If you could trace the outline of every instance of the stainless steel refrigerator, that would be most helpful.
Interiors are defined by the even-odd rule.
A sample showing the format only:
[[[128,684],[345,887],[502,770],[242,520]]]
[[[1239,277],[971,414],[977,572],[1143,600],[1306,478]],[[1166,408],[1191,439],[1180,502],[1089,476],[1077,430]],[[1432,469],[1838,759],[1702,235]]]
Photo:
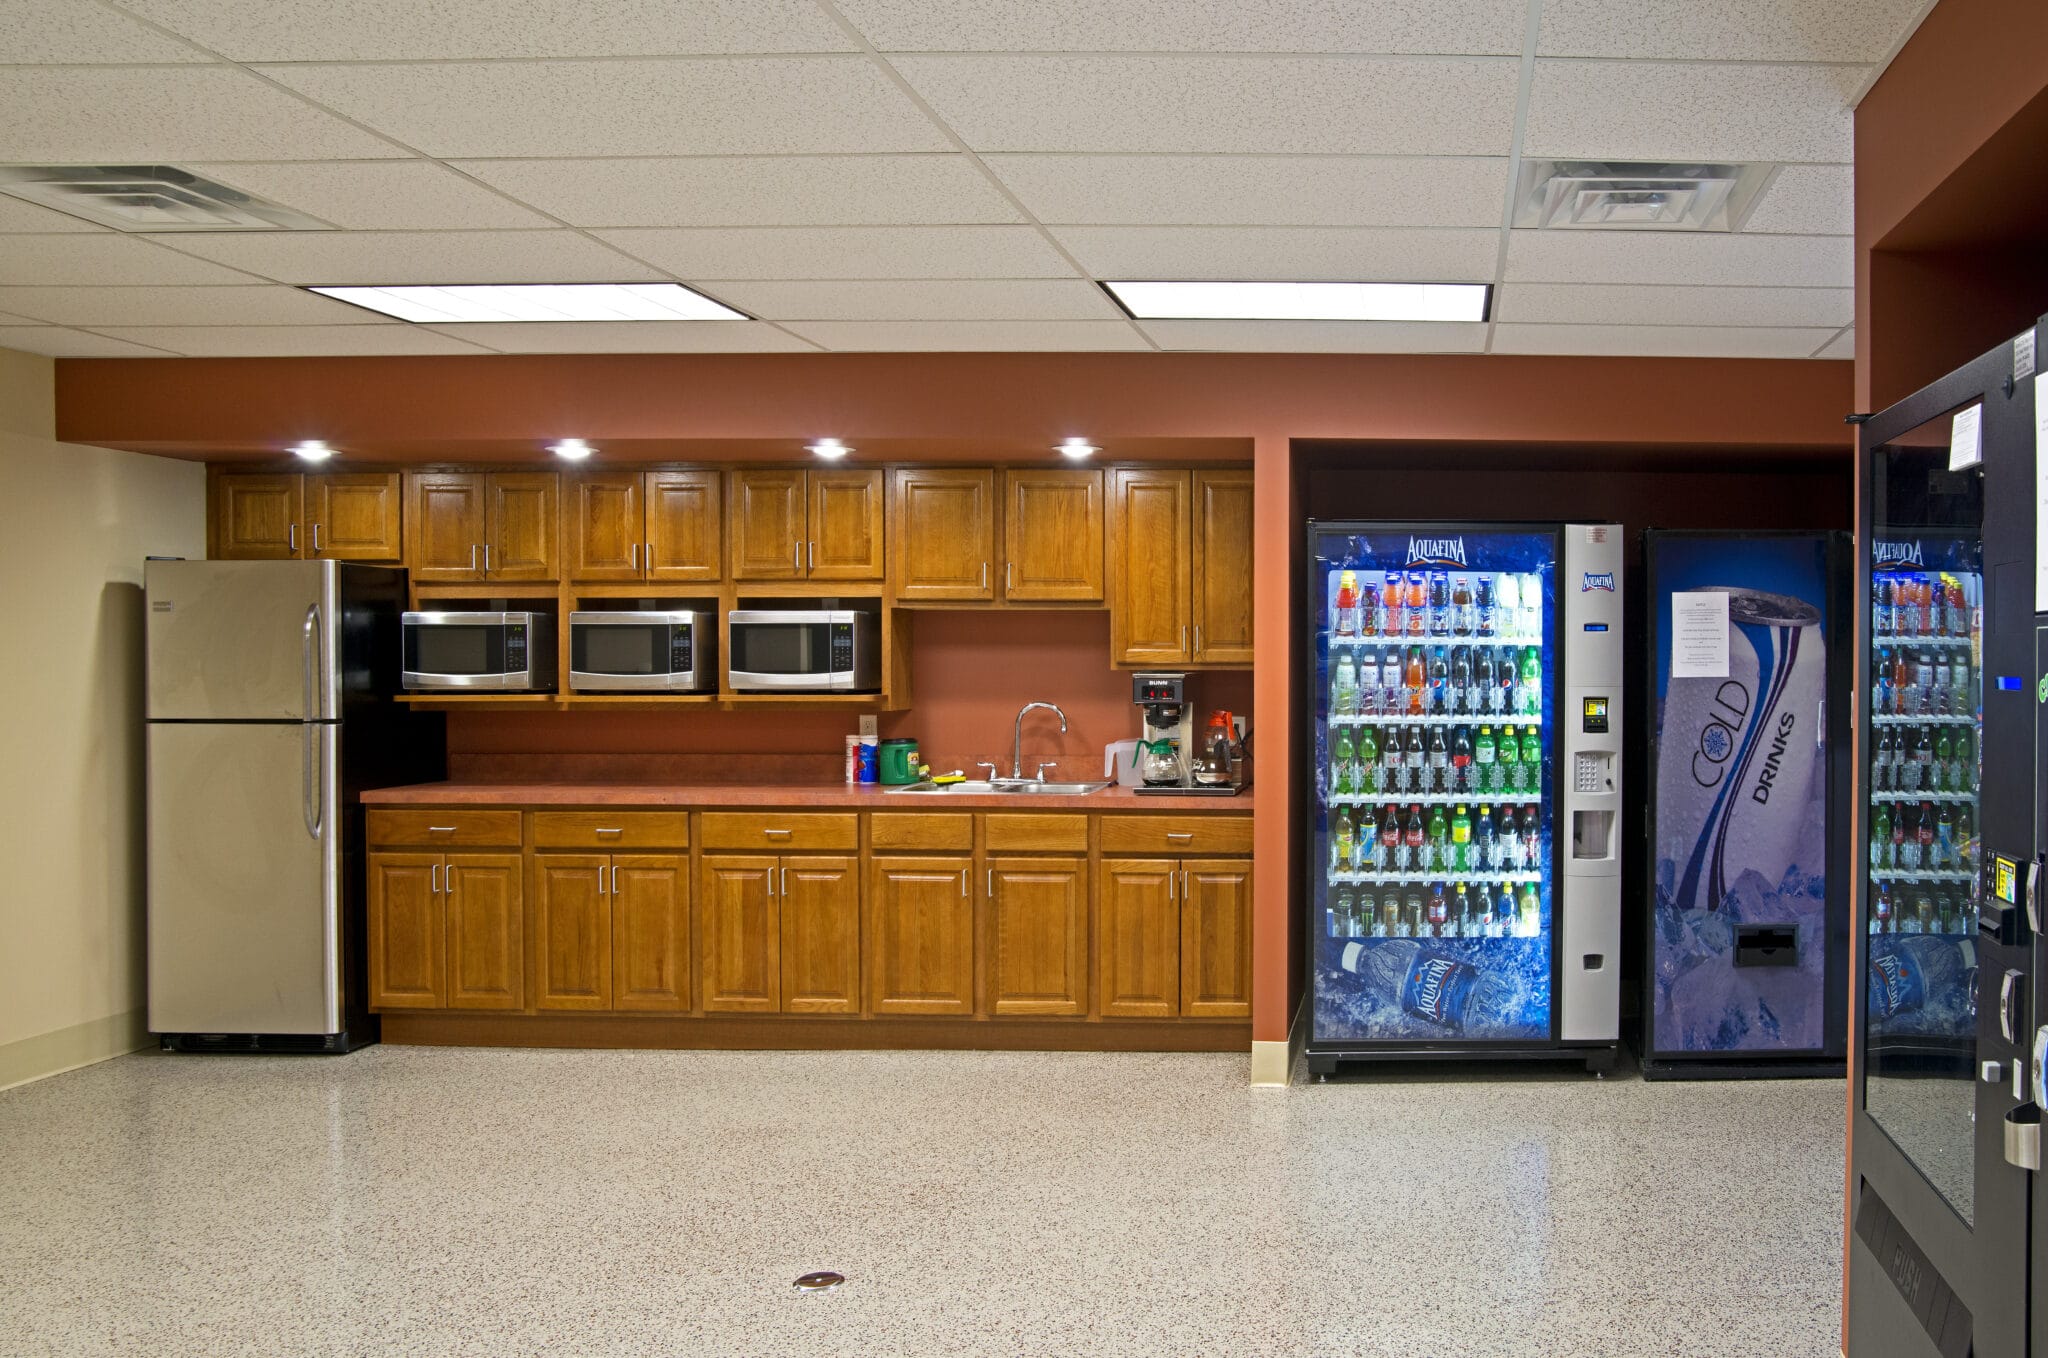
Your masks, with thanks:
[[[446,746],[439,717],[397,710],[405,572],[329,561],[158,561],[147,562],[148,1000],[150,1030],[171,1050],[347,1052],[378,1037],[365,998],[362,788],[443,777]]]

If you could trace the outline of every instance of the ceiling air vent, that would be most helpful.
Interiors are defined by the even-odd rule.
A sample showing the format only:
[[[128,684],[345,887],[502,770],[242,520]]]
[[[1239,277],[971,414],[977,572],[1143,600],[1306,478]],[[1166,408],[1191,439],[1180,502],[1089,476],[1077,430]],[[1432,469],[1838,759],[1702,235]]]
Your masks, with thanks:
[[[1518,181],[1513,226],[1530,228],[1704,231],[1732,231],[1740,225],[1776,168],[1770,165],[1704,164],[1555,160],[1524,160]]]
[[[174,232],[183,231],[332,230],[332,224],[172,166],[37,165],[0,165],[0,192],[77,217],[126,231]]]

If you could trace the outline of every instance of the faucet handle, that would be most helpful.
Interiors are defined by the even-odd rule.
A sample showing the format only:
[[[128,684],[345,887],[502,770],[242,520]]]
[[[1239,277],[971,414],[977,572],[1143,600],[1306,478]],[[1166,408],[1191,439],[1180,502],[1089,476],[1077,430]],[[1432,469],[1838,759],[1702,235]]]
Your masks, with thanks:
[[[987,761],[976,761],[976,768],[987,770],[987,781],[994,782],[999,776],[999,766],[995,763]]]
[[[1047,770],[1056,767],[1058,760],[1038,763],[1034,781],[1042,782],[1046,781],[1045,775]]]

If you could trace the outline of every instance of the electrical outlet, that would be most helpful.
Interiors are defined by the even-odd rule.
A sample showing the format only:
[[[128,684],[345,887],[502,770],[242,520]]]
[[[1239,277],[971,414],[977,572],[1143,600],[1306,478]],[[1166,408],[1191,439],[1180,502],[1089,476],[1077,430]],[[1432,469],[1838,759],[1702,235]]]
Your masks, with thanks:
[[[859,734],[864,742],[875,742],[878,738],[878,717],[873,714],[864,714],[859,717]]]

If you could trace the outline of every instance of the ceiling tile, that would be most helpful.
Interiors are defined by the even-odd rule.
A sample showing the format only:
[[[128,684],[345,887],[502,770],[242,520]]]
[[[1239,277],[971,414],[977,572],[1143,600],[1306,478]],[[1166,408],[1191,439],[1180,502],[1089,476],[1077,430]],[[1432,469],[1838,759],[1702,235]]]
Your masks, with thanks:
[[[1536,63],[1524,142],[1524,153],[1532,156],[1680,160],[1848,162],[1852,157],[1852,113],[1848,103],[1865,75],[1861,67],[1545,60]]]
[[[1173,225],[1488,226],[1500,223],[1507,189],[1507,160],[1500,158],[996,155],[987,163],[1042,223]]]
[[[201,164],[187,168],[348,229],[429,230],[454,229],[535,228],[555,225],[546,218],[433,162],[422,160]]]
[[[16,162],[151,163],[214,159],[267,159],[375,158],[404,155],[398,148],[239,69],[227,67],[0,68],[0,127],[6,128],[6,158]]]
[[[52,323],[87,327],[152,326],[339,324],[396,323],[369,311],[294,288],[274,286],[98,287],[0,286],[0,307]]]
[[[1642,0],[1544,0],[1539,55],[1562,56],[1866,63],[1881,61],[1929,0],[1689,0],[1679,5],[1649,6]]]
[[[35,204],[0,193],[0,233],[81,233],[107,231],[111,229]]]
[[[1854,241],[1847,237],[1754,235],[1737,233],[1673,234],[1633,232],[1512,230],[1505,277],[1510,282],[1784,286],[1848,288],[1854,283]]]
[[[509,4],[502,0],[332,0],[328,3],[284,0],[123,0],[128,7],[238,61],[413,60],[840,51],[855,50],[842,31],[810,0],[523,0]]]
[[[932,56],[899,57],[894,65],[972,148],[989,151],[1388,153],[1418,155],[1502,155],[1509,150],[1515,110],[1518,62],[1507,60],[1369,58],[1142,56]]]
[[[716,296],[731,305],[768,320],[1024,320],[1122,319],[1122,314],[1094,283],[1078,279],[819,281],[736,281],[715,285]]]
[[[509,323],[436,326],[428,328],[506,353],[698,353],[815,352],[814,347],[770,325],[752,322],[651,322]]]
[[[196,234],[156,237],[172,247],[281,282],[303,285],[340,285],[661,281],[660,273],[570,230],[522,231],[378,232],[259,234]]]
[[[1524,0],[1430,0],[1426,3],[1333,3],[1325,0],[1037,0],[839,0],[838,9],[881,51],[1186,51],[1519,54],[1528,10]]]
[[[1023,226],[933,226],[921,227],[732,228],[640,229],[598,231],[598,237],[685,280],[758,279],[990,278],[1072,278],[1074,270],[1036,229]]]
[[[1853,314],[1852,288],[1650,286],[1517,283],[1503,287],[1494,307],[1499,321],[1633,325],[1749,326],[1778,327],[1846,325]]]
[[[0,0],[0,64],[89,64],[206,62],[208,55],[92,0]]]
[[[170,357],[165,351],[80,331],[51,326],[0,326],[0,347],[55,357]]]
[[[1495,326],[1492,352],[1505,353],[1607,356],[1685,356],[1706,357],[1805,358],[1834,332],[1827,328],[1781,328],[1502,324]]]
[[[436,157],[637,156],[951,150],[952,145],[924,113],[868,59],[861,57],[772,57],[584,62],[568,61],[264,67],[264,73],[351,117]]]
[[[198,357],[400,355],[477,354],[478,347],[413,325],[388,325],[236,327],[227,326],[103,327],[99,333]]]
[[[605,227],[1012,223],[1022,215],[965,155],[907,155],[726,157],[581,160],[482,160],[461,162],[458,167],[518,198],[577,226]]]
[[[1305,352],[1378,353],[1479,352],[1484,348],[1487,328],[1484,323],[1196,320],[1146,321],[1140,327],[1163,348],[1176,351]]]
[[[1851,329],[1845,329],[1831,340],[1826,346],[1813,356],[1820,359],[1853,361],[1855,357],[1855,332]]]
[[[1174,279],[1437,282],[1492,282],[1495,270],[1500,231],[1392,229],[1164,227],[1056,227],[1054,234],[1094,278],[1129,280]]]
[[[1130,324],[1122,321],[816,321],[791,324],[788,329],[829,349],[844,351],[1086,351],[1149,350],[1149,346]]]
[[[144,239],[113,232],[91,234],[0,236],[0,284],[41,285],[152,285],[255,284],[261,281],[248,275],[157,246]]]
[[[1783,166],[1758,199],[1744,224],[1745,231],[1849,235],[1853,232],[1853,169],[1847,165]]]

